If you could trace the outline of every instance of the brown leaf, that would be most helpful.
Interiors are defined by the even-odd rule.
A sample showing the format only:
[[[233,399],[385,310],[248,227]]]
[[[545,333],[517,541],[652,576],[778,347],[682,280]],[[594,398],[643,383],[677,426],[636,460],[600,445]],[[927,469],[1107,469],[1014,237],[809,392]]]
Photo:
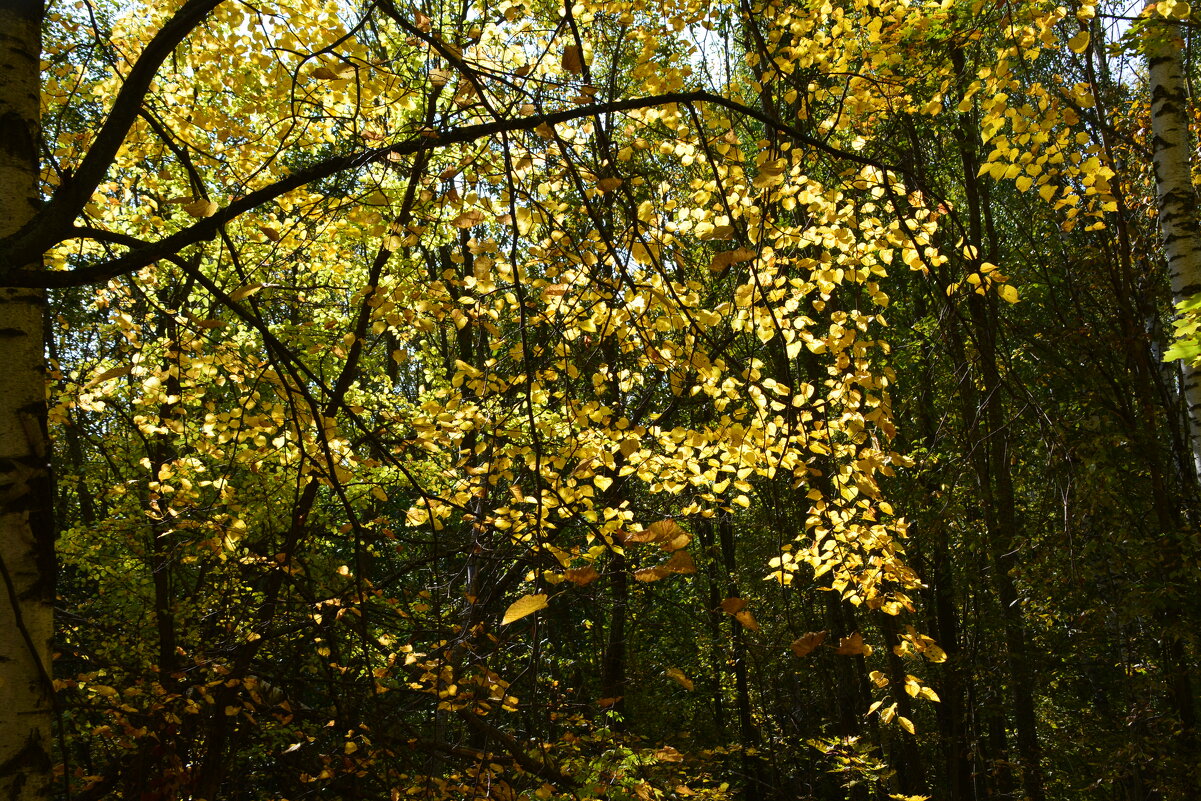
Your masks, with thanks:
[[[671,573],[688,574],[694,574],[697,572],[694,560],[687,551],[680,550],[675,552],[664,567]]]
[[[565,579],[578,586],[584,586],[599,578],[599,574],[592,565],[579,568],[571,568],[565,571]]]
[[[602,192],[606,193],[614,191],[621,186],[624,182],[621,178],[613,177],[607,177],[597,181],[597,188]]]
[[[683,761],[683,755],[671,746],[664,746],[653,753],[660,762],[679,762]]]
[[[820,646],[824,641],[828,632],[824,630],[817,632],[809,632],[791,643],[792,650],[797,657],[804,657]]]
[[[665,671],[665,675],[675,681],[687,690],[692,691],[694,688],[694,682],[686,676],[679,668],[672,667]]]
[[[736,597],[731,597],[723,600],[720,605],[721,610],[727,614],[731,615],[735,615],[746,607],[747,602],[744,598]]]
[[[648,583],[660,580],[670,575],[670,571],[661,566],[656,567],[639,569],[633,573],[635,580],[642,582]]]
[[[674,520],[666,519],[652,524],[640,532],[632,533],[628,535],[627,539],[632,542],[645,543],[670,541],[682,534],[687,534]]]
[[[579,46],[575,45],[569,45],[564,48],[561,63],[562,68],[566,71],[575,74],[581,74],[583,70],[583,63],[581,50]]]

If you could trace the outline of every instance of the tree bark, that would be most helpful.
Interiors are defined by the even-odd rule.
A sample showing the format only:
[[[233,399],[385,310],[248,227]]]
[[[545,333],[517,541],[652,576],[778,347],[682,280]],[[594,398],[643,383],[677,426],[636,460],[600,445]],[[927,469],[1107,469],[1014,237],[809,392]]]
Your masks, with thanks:
[[[1186,89],[1183,73],[1183,48],[1179,25],[1160,18],[1152,11],[1156,24],[1151,27],[1146,42],[1146,53],[1151,104],[1152,149],[1159,228],[1169,273],[1172,299],[1177,308],[1201,292],[1201,224],[1196,213],[1198,197],[1192,182]],[[1191,449],[1196,473],[1201,477],[1201,370],[1186,359],[1181,359],[1182,389],[1187,411]]]
[[[0,438],[0,620],[0,797],[10,801],[32,801],[49,797],[51,781],[52,684],[50,675],[54,581],[52,491],[46,423],[44,332],[45,294],[43,290],[0,287]],[[42,5],[38,0],[0,0],[0,237],[10,235],[33,216],[38,200],[38,160]],[[19,265],[38,270],[39,264]]]

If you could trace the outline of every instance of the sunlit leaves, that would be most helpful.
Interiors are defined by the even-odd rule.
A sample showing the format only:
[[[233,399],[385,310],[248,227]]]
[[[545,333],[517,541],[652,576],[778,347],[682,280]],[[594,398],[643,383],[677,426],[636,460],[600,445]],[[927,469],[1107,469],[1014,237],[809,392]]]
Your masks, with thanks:
[[[532,594],[521,598],[509,605],[505,612],[501,622],[502,625],[507,625],[548,607],[548,596],[544,594]]]

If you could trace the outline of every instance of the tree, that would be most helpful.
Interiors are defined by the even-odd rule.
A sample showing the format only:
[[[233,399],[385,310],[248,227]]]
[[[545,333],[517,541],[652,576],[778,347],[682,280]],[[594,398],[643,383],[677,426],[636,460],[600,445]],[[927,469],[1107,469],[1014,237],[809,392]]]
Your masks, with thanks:
[[[158,791],[216,795],[229,774],[227,756],[246,730],[238,698],[262,699],[255,671],[278,654],[292,596],[354,613],[357,656],[331,658],[368,683],[392,674],[379,660],[386,633],[378,550],[393,496],[408,497],[401,520],[428,533],[435,556],[452,547],[491,556],[468,561],[468,608],[412,683],[439,699],[431,742],[444,745],[449,712],[532,773],[562,778],[482,717],[492,708],[454,699],[461,671],[499,687],[474,638],[501,607],[495,602],[533,564],[527,600],[611,553],[616,591],[607,683],[621,689],[623,540],[660,542],[653,518],[635,519],[632,489],[658,499],[640,513],[708,518],[750,506],[745,475],[824,475],[814,460],[852,459],[810,494],[830,497],[814,518],[853,558],[816,548],[809,559],[854,601],[903,606],[907,574],[876,511],[875,474],[893,458],[864,433],[889,423],[862,332],[873,322],[854,299],[814,332],[783,319],[816,285],[769,275],[787,238],[751,200],[807,192],[811,212],[831,216],[795,224],[854,253],[857,239],[885,234],[888,226],[852,224],[835,185],[865,198],[900,190],[879,164],[707,87],[686,89],[687,52],[653,47],[661,26],[637,13],[546,9],[557,26],[549,40],[520,23],[528,8],[481,26],[463,11],[403,14],[386,2],[342,19],[347,9],[315,8],[302,17],[194,0],[142,20],[116,9],[83,20],[64,10],[53,18],[45,201],[4,238],[4,282],[29,304],[13,411],[40,407],[45,369],[30,358],[45,325],[37,289],[95,287],[93,307],[114,309],[118,339],[70,314],[54,320],[57,359],[85,356],[91,373],[64,365],[53,418],[74,455],[75,502],[62,543],[82,581],[108,581],[88,572],[89,533],[124,551],[130,595],[150,604],[149,651],[127,649],[125,687],[146,659],[142,712],[171,727],[170,741],[111,708],[130,734],[103,779],[84,781],[90,794],[154,781]],[[15,585],[9,600],[30,633],[14,684],[32,686],[41,706],[26,742],[47,744],[48,607],[54,528],[44,514],[10,513],[8,570],[39,589]],[[790,359],[806,347],[832,361],[824,386],[762,379],[758,350],[778,338]],[[42,425],[9,428],[27,483],[46,487]],[[337,569],[313,563],[314,526],[323,523],[353,538],[352,559]],[[643,584],[694,571],[683,534],[674,534],[671,559],[632,572]],[[393,375],[411,358],[418,384],[399,415],[370,376]],[[882,303],[872,274],[832,267],[818,282],[825,299],[844,281]],[[65,679],[73,692],[125,702],[132,696],[86,672]],[[75,93],[117,87],[93,133]],[[208,594],[230,594],[257,611],[241,620],[205,610]],[[799,176],[803,149],[837,160],[824,182]],[[22,792],[44,793],[48,760],[3,759],[38,771]],[[36,53],[41,9],[23,9],[28,39],[12,47]],[[350,283],[308,288],[298,260]],[[92,65],[71,60],[77,29],[94,36]],[[23,146],[19,188],[36,186],[34,150]],[[763,132],[776,144],[752,162],[739,151]],[[674,25],[706,25],[708,10],[680,7]],[[680,446],[711,455],[714,466],[695,474]],[[598,54],[580,26],[621,43]],[[672,196],[674,178],[696,186],[691,205]],[[695,278],[710,272],[728,276],[717,295]],[[680,426],[695,398],[716,410]],[[357,781],[327,765],[308,780]],[[244,80],[279,89],[247,101]],[[18,127],[34,131],[38,114],[27,102]],[[26,91],[36,77],[29,63],[11,91]],[[79,660],[98,644],[68,636]],[[566,105],[543,94],[545,85],[574,94]],[[276,520],[254,504],[284,498]],[[579,224],[560,217],[573,205],[585,211]],[[633,94],[625,69],[652,90]],[[587,552],[558,528],[596,543]],[[887,572],[863,566],[877,551]],[[86,459],[85,440],[107,467]],[[494,560],[520,543],[509,565]],[[17,559],[36,539],[40,555]],[[32,489],[10,501],[29,508]],[[782,404],[793,422],[772,419]]]
[[[190,0],[171,7],[96,4],[53,9],[41,30],[43,103],[20,106],[24,130],[41,122],[41,158],[11,135],[28,220],[0,240],[2,282],[27,303],[26,368],[3,377],[25,388],[10,431],[13,473],[34,483],[12,495],[11,600],[29,634],[4,688],[29,688],[35,726],[10,746],[50,752],[48,603],[56,595],[54,758],[0,758],[31,798],[53,786],[72,798],[464,797],[754,798],[911,796],[946,788],[951,798],[1188,795],[1187,752],[1167,745],[1195,708],[1189,628],[1195,485],[1174,380],[1156,365],[1169,296],[1149,209],[1153,186],[1140,130],[1149,114],[1117,80],[1093,4],[857,3],[668,4],[243,4]],[[49,453],[56,480],[38,478]]]

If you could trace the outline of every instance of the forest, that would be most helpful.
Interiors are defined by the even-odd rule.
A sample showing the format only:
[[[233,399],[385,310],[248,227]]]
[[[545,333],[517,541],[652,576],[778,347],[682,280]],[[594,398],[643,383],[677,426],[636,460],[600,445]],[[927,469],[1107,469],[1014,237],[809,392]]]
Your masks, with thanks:
[[[1201,581],[1201,111],[1201,14],[1183,0],[276,0],[0,0],[0,797],[8,801],[402,801],[1188,801],[1201,795],[1198,670]]]

